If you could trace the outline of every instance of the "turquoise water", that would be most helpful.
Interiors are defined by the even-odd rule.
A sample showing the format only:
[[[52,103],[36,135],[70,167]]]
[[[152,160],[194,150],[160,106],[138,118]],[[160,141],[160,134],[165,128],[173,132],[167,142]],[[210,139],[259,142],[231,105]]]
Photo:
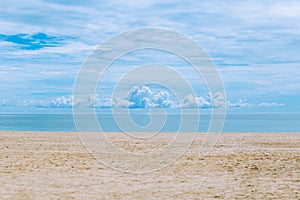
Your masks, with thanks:
[[[223,130],[225,132],[300,132],[300,114],[231,114],[226,116],[226,118]],[[2,114],[0,117],[0,130],[36,131],[76,131],[75,125],[71,114]],[[114,121],[112,115],[108,114],[98,114],[98,120],[104,131],[111,132],[116,132],[121,131]],[[169,132],[176,132],[180,123],[180,116],[176,114],[171,114],[168,118],[162,131]],[[210,121],[210,115],[201,115],[198,131],[206,131]],[[136,114],[132,116],[136,123],[142,126],[149,123],[149,117],[146,115],[140,115]]]

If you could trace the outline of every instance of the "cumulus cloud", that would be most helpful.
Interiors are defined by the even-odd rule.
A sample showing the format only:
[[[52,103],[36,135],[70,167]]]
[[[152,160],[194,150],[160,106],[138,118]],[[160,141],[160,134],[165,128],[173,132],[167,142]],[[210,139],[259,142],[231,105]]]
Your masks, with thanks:
[[[182,107],[194,107],[207,108],[211,108],[222,107],[220,106],[224,105],[225,99],[224,95],[220,92],[219,92],[212,94],[213,93],[209,93],[206,97],[195,97],[194,95],[190,94],[185,97],[182,101]]]
[[[97,94],[91,95],[88,95],[88,97],[84,99],[75,98],[74,96],[63,96],[56,98],[50,102],[49,107],[56,108],[68,108],[75,107],[79,105],[82,105],[87,107],[104,108],[108,107],[112,107],[114,104],[119,105],[121,102],[118,103],[109,98],[100,98]]]
[[[49,102],[48,102],[44,100],[27,99],[23,100],[20,99],[16,101],[10,101],[9,106],[18,107],[26,107],[41,108],[45,108],[49,107]]]
[[[164,90],[157,92],[152,91],[148,86],[137,86],[132,89],[128,98],[128,102],[129,107],[134,108],[146,108],[165,107],[163,108],[171,107],[175,104],[174,103],[170,98],[170,96],[169,92]]]
[[[238,100],[239,101],[235,102],[228,101],[227,104],[228,107],[238,107],[242,108],[254,106],[250,103],[249,103],[242,99],[238,99]]]
[[[70,108],[74,105],[73,102],[73,98],[74,100],[73,96],[65,97],[66,96],[63,96],[59,97],[51,101],[50,106],[50,107],[59,108]]]
[[[112,105],[110,105],[114,107],[125,108],[129,107],[134,103],[129,102],[127,99],[117,98],[117,97],[112,100]]]
[[[102,108],[111,107],[115,104],[117,104],[116,102],[109,98],[100,98],[97,94],[91,95],[88,95],[88,97],[84,99],[75,98],[74,96],[63,96],[56,98],[50,102],[49,107],[56,108],[68,108],[75,107],[79,105],[82,105],[88,107]]]

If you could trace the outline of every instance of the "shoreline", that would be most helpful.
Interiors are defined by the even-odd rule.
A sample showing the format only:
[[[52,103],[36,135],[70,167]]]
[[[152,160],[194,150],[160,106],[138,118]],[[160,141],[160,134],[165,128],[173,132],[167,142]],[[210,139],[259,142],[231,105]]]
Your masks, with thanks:
[[[285,134],[283,133],[292,134],[300,134],[300,131],[289,131],[283,132],[277,131],[269,131],[265,132],[261,131],[250,131],[246,132],[240,131],[223,131],[219,133],[222,134],[244,134],[253,134],[257,133],[266,134]],[[38,133],[60,133],[80,133],[77,131],[48,131],[40,130],[42,131],[35,130],[37,131],[29,130],[0,130],[0,133],[8,132],[15,133]],[[102,133],[122,133],[124,132],[116,131],[103,131]],[[169,133],[173,134],[178,132],[169,132],[163,131],[159,133]],[[195,132],[195,134],[205,134],[209,132],[207,132]],[[181,132],[184,133],[194,133],[192,132]],[[210,132],[210,134],[215,134],[214,132]],[[99,133],[101,132],[97,132],[95,133]],[[180,133],[179,131],[178,133]]]

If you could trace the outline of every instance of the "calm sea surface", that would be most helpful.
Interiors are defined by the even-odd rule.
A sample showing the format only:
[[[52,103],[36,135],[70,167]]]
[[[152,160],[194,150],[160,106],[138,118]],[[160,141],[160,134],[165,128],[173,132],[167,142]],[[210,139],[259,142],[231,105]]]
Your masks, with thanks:
[[[225,132],[300,132],[300,114],[231,114],[226,116],[226,118],[223,130]],[[76,131],[75,123],[71,114],[2,114],[0,117],[0,130],[36,131]],[[111,114],[98,114],[98,120],[102,127],[103,131],[110,132],[117,132],[121,131],[116,124]],[[180,122],[180,115],[173,114],[168,116],[168,118],[162,131],[169,132],[177,132]],[[131,117],[137,125],[144,126],[150,122],[150,118],[146,115],[140,115],[136,114]],[[210,120],[210,115],[201,115],[198,131],[207,131]],[[192,118],[194,116],[187,116]]]

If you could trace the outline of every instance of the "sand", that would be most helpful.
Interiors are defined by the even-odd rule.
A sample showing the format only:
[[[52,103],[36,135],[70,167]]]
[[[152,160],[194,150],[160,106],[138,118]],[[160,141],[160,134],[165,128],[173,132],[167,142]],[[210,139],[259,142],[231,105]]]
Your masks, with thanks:
[[[198,135],[187,153],[167,167],[151,173],[137,174],[123,173],[112,169],[99,162],[85,149],[76,133],[19,132],[8,132],[2,131],[0,135],[0,199],[116,199],[290,199],[300,199],[300,133],[223,133],[215,146],[207,156],[203,157],[198,154],[203,138],[201,134]],[[147,145],[135,144],[136,141],[130,144],[125,138],[115,134],[112,138],[116,145],[133,151],[143,149],[141,146],[147,149]],[[152,145],[163,146],[166,141],[157,139]]]

